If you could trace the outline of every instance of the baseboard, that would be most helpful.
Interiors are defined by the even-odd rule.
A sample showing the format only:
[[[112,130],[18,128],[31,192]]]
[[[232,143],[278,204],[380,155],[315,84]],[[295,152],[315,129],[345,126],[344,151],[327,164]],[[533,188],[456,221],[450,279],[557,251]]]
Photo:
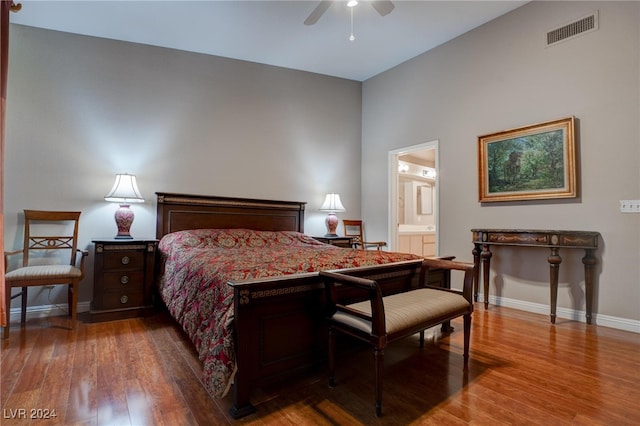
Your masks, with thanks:
[[[550,309],[549,305],[540,304],[490,295],[489,302],[491,304],[549,316]],[[640,321],[594,313],[592,319],[592,324],[638,333],[640,333]],[[61,307],[54,305],[42,305],[27,308],[27,318],[66,315],[66,305]],[[582,322],[586,322],[585,311],[579,311],[561,307],[557,307],[556,317]],[[20,308],[11,308],[11,321],[20,321]],[[90,302],[80,302],[78,305],[78,313],[83,312],[88,312],[90,309]],[[478,294],[478,300],[484,300],[482,294]]]
[[[27,319],[32,318],[42,318],[52,316],[68,315],[67,304],[61,305],[50,304],[52,305],[44,305],[27,307]],[[21,309],[19,308],[12,308],[10,312],[10,322],[20,322]],[[78,313],[90,311],[90,302],[79,302],[77,307],[78,309]]]
[[[492,304],[549,316],[550,312],[550,305],[540,304],[511,299],[490,295],[488,303]],[[633,332],[640,333],[640,321],[594,313],[592,315],[592,324]],[[575,321],[586,322],[586,312],[560,307],[556,308],[556,316],[559,318],[569,319]],[[484,300],[482,294],[478,294],[478,300]]]

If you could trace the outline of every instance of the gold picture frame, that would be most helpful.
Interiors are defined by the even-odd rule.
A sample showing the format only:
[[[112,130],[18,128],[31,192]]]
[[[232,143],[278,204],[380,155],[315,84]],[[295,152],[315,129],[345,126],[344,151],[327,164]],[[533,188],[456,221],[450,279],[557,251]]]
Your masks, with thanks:
[[[572,198],[577,197],[576,178],[575,130],[575,117],[565,118],[480,136],[478,138],[479,202],[515,201]]]

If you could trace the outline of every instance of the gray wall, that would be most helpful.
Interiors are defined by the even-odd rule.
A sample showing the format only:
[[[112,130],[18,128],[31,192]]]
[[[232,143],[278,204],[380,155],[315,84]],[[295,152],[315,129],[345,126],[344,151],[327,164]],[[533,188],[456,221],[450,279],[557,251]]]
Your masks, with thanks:
[[[369,238],[384,238],[387,224],[387,163],[390,150],[439,139],[440,169],[440,254],[471,260],[471,229],[476,227],[591,230],[601,232],[595,311],[602,323],[640,331],[640,215],[619,213],[619,199],[640,199],[640,69],[640,2],[532,2],[504,16],[365,82],[363,86],[362,211],[370,229],[379,232]],[[578,120],[579,198],[560,201],[480,204],[478,199],[477,136],[574,115]],[[495,248],[490,294],[499,303],[532,310],[549,303],[547,250]],[[582,251],[561,251],[560,285],[558,305],[572,316],[584,308]],[[546,48],[544,35],[549,30],[585,16],[599,10],[599,30]]]
[[[307,201],[305,231],[312,235],[324,235],[324,213],[317,211],[327,192],[339,192],[350,216],[360,217],[361,82],[210,56],[13,25],[11,35],[6,138],[5,187],[5,248],[19,248],[22,237],[22,209],[81,209],[80,245],[91,249],[91,239],[114,236],[116,231],[113,215],[118,205],[105,202],[103,197],[110,190],[117,172],[135,173],[146,203],[133,205],[136,218],[130,232],[137,237],[155,237],[155,191]],[[81,302],[91,301],[93,260],[91,255],[80,297]],[[31,291],[32,305],[49,304],[46,292]],[[57,289],[53,301],[64,301],[62,289]]]

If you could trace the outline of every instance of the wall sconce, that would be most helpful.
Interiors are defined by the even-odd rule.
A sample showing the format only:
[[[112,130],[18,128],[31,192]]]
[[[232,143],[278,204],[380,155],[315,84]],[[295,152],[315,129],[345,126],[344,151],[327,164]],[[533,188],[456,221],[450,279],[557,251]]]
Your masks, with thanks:
[[[325,224],[327,228],[327,233],[324,237],[337,237],[336,231],[338,223],[338,219],[335,213],[338,212],[344,212],[345,208],[341,202],[339,194],[335,193],[328,193],[325,199],[319,210],[322,211],[328,212],[327,216],[325,220]]]
[[[130,203],[141,203],[145,201],[141,195],[137,185],[135,175],[126,174],[117,174],[115,182],[110,192],[104,197],[106,201],[120,203],[120,206],[114,215],[118,231],[115,239],[130,239],[134,238],[130,234],[130,228],[134,218],[134,214],[130,207]]]

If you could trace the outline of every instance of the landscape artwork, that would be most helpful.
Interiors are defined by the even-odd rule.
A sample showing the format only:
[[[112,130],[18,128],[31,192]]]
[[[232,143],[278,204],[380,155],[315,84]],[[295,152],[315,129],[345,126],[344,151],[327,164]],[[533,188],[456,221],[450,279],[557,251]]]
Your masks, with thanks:
[[[574,117],[564,119],[552,121],[482,136],[478,137],[479,149],[479,202],[528,200],[576,197],[575,147],[574,136]]]

